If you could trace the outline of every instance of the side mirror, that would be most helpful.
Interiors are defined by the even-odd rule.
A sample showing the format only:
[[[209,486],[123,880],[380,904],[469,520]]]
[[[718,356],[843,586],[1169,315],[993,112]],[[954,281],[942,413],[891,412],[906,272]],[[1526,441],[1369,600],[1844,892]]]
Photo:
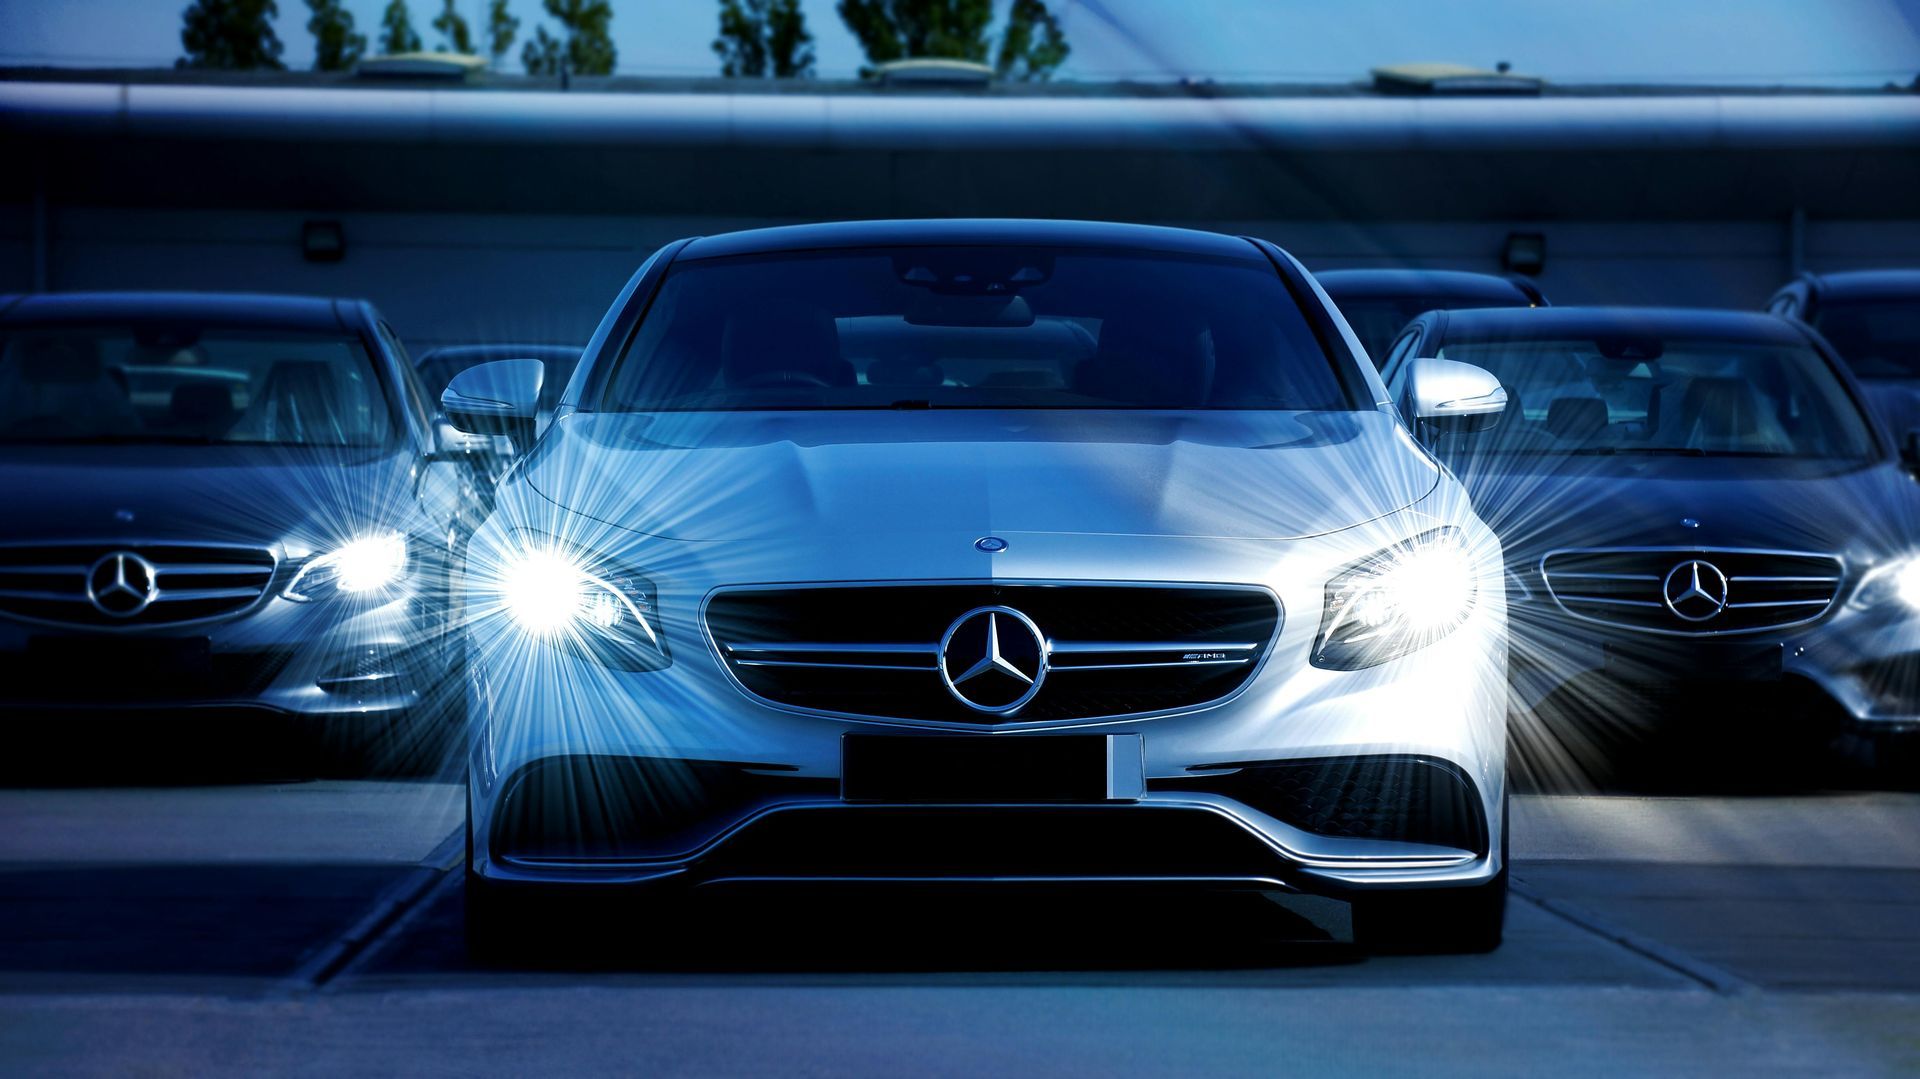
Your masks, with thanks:
[[[545,363],[535,359],[513,359],[487,362],[468,369],[455,376],[441,395],[441,409],[452,426],[471,434],[487,435],[500,434],[509,437],[520,452],[525,452],[534,441],[539,399],[545,376]]]
[[[1495,376],[1483,369],[1463,362],[1434,358],[1412,359],[1408,374],[1408,406],[1416,423],[1436,433],[1470,433],[1488,430],[1497,425],[1507,405],[1508,395]]]

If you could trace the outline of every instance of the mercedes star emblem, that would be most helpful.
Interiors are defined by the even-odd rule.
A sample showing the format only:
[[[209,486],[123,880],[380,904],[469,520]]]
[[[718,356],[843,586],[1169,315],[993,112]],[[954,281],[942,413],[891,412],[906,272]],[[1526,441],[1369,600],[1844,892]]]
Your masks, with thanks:
[[[1709,561],[1691,560],[1677,565],[1669,571],[1662,583],[1662,594],[1665,605],[1676,616],[1688,622],[1704,622],[1721,614],[1728,606],[1729,585],[1726,575]]]
[[[96,609],[111,617],[129,618],[145,610],[158,595],[155,566],[139,555],[128,551],[118,551],[103,556],[89,567],[86,582],[86,596]]]
[[[940,646],[940,673],[945,686],[955,699],[973,710],[996,715],[1011,714],[1027,704],[1039,691],[1047,673],[1047,647],[1044,635],[1030,618],[1013,608],[990,606],[973,609],[960,616],[948,627]]]

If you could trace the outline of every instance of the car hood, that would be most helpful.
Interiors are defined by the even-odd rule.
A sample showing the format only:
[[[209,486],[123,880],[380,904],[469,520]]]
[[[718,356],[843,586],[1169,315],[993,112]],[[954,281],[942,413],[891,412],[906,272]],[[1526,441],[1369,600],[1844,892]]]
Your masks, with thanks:
[[[1745,548],[1833,553],[1864,559],[1908,549],[1920,538],[1920,488],[1893,462],[1846,465],[1798,459],[1598,456],[1537,459],[1527,464],[1491,465],[1485,460],[1457,468],[1480,516],[1500,535],[1512,564],[1530,562],[1549,549],[1636,546]]]
[[[272,545],[313,534],[313,542],[327,542],[373,526],[406,527],[411,503],[410,456],[386,451],[313,450],[266,447],[133,445],[103,446],[12,445],[0,447],[0,499],[6,507],[3,539],[10,542],[68,540],[191,541]]]
[[[1435,487],[1440,472],[1387,413],[1181,413],[952,410],[782,413],[574,414],[556,422],[526,465],[526,482],[549,500],[600,521],[663,538],[714,541],[793,535],[1020,532],[1280,539],[1322,534],[1377,518],[1415,502]]]

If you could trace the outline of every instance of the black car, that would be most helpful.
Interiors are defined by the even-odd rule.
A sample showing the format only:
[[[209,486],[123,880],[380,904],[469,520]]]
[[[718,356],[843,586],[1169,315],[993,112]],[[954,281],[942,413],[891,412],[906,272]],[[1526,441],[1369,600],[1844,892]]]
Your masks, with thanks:
[[[0,298],[0,549],[0,710],[12,716],[134,715],[150,726],[168,715],[224,715],[319,730],[336,746],[366,750],[443,723],[454,683],[449,575],[474,495],[464,469],[438,459],[429,402],[392,328],[365,301],[258,295],[99,293]]]
[[[1920,487],[1913,482],[1916,464],[1871,416],[1858,384],[1824,341],[1803,323],[1754,312],[1555,308],[1434,312],[1421,316],[1393,343],[1383,369],[1391,395],[1405,397],[1415,368],[1458,361],[1493,372],[1509,396],[1498,426],[1478,434],[1421,434],[1466,483],[1478,512],[1500,534],[1506,551],[1513,637],[1512,678],[1519,703],[1623,726],[1643,715],[1698,728],[1711,718],[1731,719],[1742,741],[1819,739],[1841,726],[1910,750],[1907,734],[1920,728]],[[1561,747],[1576,758],[1595,746],[1593,731]],[[1663,706],[1642,710],[1619,707],[1620,700]]]
[[[1824,274],[1805,273],[1776,292],[1767,306],[1771,313],[1799,319],[1818,330],[1853,370],[1895,430],[1920,425],[1920,269],[1855,271]]]
[[[1326,270],[1314,276],[1341,312],[1371,357],[1377,364],[1396,335],[1415,317],[1429,310],[1499,307],[1545,307],[1549,302],[1535,283],[1524,276],[1504,276],[1460,271],[1399,269]]]

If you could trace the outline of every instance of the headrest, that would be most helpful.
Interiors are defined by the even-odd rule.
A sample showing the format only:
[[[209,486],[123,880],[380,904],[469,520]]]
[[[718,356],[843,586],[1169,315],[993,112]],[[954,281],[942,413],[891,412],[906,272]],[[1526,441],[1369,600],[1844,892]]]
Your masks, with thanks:
[[[230,424],[236,417],[232,391],[227,385],[216,383],[190,383],[176,387],[172,392],[170,402],[170,416],[175,423],[196,428],[212,428],[221,423]]]
[[[723,374],[726,385],[733,387],[751,384],[768,384],[767,380],[783,373],[810,376],[833,386],[851,385],[855,379],[852,366],[840,356],[838,332],[833,319],[824,311],[799,303],[777,302],[746,307],[728,320],[722,339]]]
[[[335,365],[322,360],[280,360],[272,365],[262,383],[262,395],[281,401],[311,396],[330,403],[338,388]]]
[[[1554,399],[1550,402],[1545,423],[1549,433],[1558,439],[1584,441],[1606,427],[1610,419],[1606,403],[1602,399],[1591,397],[1564,397]]]
[[[1682,415],[1686,424],[1701,436],[1716,438],[1736,438],[1755,434],[1761,430],[1761,413],[1750,386],[1743,379],[1728,377],[1696,377],[1689,383],[1682,402]]]
[[[86,384],[98,381],[104,375],[104,365],[97,340],[66,335],[23,339],[20,345],[19,364],[23,379],[29,383],[50,384]]]
[[[1116,314],[1103,321],[1095,357],[1081,364],[1076,388],[1091,395],[1167,408],[1197,407],[1206,403],[1211,391],[1214,372],[1214,352],[1199,320],[1169,310]]]
[[[926,387],[943,385],[945,379],[944,372],[938,363],[930,359],[909,355],[888,357],[873,360],[866,369],[866,381],[872,385]]]

